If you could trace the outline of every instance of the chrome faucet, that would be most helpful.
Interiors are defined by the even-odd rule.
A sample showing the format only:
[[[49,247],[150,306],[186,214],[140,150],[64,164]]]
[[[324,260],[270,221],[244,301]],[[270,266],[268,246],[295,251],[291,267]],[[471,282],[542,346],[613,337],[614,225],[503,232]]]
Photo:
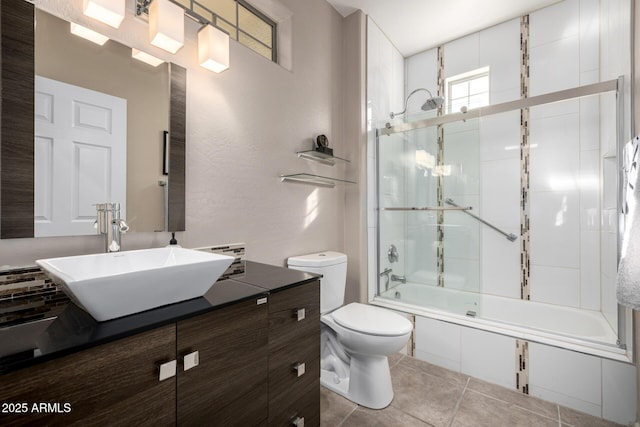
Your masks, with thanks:
[[[125,220],[120,218],[120,203],[102,203],[96,205],[97,214],[96,227],[99,234],[105,235],[105,252],[118,252],[121,248],[121,234],[125,233],[129,230],[129,226],[126,224]]]

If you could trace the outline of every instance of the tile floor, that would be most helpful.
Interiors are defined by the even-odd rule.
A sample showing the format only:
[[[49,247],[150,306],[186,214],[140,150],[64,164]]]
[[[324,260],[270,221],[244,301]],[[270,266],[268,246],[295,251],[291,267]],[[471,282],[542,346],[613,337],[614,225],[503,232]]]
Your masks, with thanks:
[[[389,358],[395,396],[391,404],[383,410],[373,410],[362,407],[322,387],[321,396],[321,427],[428,427],[468,427],[556,426],[561,427],[613,427],[617,424],[501,387],[406,356],[398,354]]]

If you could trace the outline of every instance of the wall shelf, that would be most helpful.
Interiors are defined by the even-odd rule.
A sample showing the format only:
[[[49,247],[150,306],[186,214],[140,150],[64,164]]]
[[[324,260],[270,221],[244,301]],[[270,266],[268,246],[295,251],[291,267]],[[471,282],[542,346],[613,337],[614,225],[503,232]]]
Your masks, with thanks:
[[[281,181],[284,182],[288,181],[308,184],[327,187],[333,188],[337,184],[356,184],[356,182],[334,178],[310,174],[304,173],[296,173],[298,174],[281,175]]]
[[[312,150],[308,150],[297,152],[298,157],[304,159],[318,162],[327,165],[333,166],[337,163],[350,163],[350,161],[339,157],[323,153],[318,151]]]

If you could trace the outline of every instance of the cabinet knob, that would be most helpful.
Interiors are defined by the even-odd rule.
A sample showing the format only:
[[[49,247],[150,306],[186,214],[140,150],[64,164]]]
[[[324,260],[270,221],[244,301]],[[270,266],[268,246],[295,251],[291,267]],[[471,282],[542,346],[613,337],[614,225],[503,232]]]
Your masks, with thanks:
[[[296,317],[298,322],[299,321],[304,320],[306,316],[306,312],[304,308],[303,308],[296,310],[294,314],[294,317]]]
[[[195,367],[199,365],[199,351],[195,351],[193,352],[188,354],[183,357],[183,367],[184,371],[186,371]]]
[[[299,377],[305,374],[306,370],[306,366],[305,363],[295,363],[293,366],[293,370],[296,374],[298,378]]]
[[[177,365],[177,360],[173,360],[159,365],[159,381],[163,381],[176,375]]]
[[[298,427],[304,427],[304,417],[297,417],[292,421],[292,425]]]

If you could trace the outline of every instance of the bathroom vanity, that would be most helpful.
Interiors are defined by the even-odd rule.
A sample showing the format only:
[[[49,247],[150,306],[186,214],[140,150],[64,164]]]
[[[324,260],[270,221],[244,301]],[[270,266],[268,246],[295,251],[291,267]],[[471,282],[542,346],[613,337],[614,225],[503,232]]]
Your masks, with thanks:
[[[7,425],[185,425],[299,425],[316,426],[320,424],[319,358],[320,354],[320,298],[318,277],[308,273],[247,261],[243,275],[218,282],[202,297],[104,322],[97,322],[70,301],[52,324],[36,340],[39,349],[0,358],[0,425]]]

